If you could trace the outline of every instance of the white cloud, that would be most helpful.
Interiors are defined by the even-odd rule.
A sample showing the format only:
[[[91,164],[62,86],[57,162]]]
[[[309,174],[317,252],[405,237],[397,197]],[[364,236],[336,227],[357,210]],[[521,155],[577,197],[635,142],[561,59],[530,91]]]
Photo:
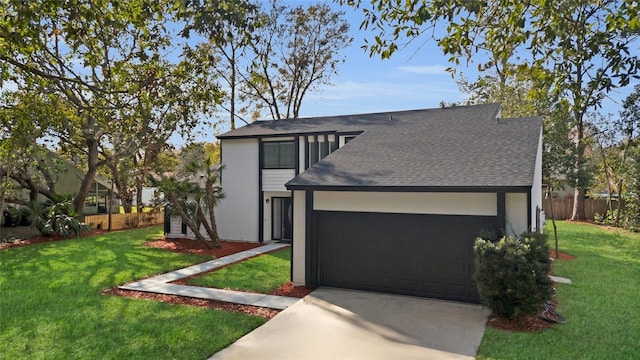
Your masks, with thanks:
[[[323,88],[321,93],[310,94],[309,98],[333,100],[377,99],[384,100],[382,99],[401,101],[410,99],[431,98],[441,98],[443,95],[454,96],[459,94],[457,86],[453,81],[433,82],[414,82],[410,83],[402,82],[386,82],[376,81],[370,82],[348,81],[346,82],[338,82],[331,86]]]
[[[401,66],[396,69],[401,71],[415,74],[432,75],[441,75],[448,74],[445,66],[439,65],[425,65],[421,66]]]
[[[454,80],[442,81],[418,81],[409,83],[405,82],[381,81],[356,81],[336,82],[334,86],[325,87],[321,93],[312,93],[307,96],[301,109],[301,117],[312,116],[334,115],[389,111],[433,108],[438,107],[441,101],[452,102],[461,101],[461,95]]]

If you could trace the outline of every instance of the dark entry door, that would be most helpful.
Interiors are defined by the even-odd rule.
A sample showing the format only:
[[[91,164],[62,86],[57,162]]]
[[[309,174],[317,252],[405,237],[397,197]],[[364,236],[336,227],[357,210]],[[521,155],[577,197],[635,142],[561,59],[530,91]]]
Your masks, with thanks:
[[[279,240],[291,241],[292,237],[292,218],[293,214],[292,199],[289,197],[274,197],[272,200],[272,239]]]
[[[472,278],[473,270],[473,244],[480,231],[495,229],[497,217],[374,213],[318,211],[314,214],[318,255],[318,281],[320,285],[421,296],[471,302],[479,302],[475,283]]]

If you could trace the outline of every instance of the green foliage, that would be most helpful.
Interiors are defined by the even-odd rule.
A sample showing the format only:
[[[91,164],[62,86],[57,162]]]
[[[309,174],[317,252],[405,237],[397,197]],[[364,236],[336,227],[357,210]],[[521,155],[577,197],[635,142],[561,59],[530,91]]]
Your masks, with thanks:
[[[546,235],[534,233],[525,233],[522,238],[504,237],[499,242],[494,242],[478,238],[474,244],[475,260],[475,272],[474,277],[478,287],[479,294],[483,302],[497,315],[513,318],[517,318],[539,312],[543,303],[551,298],[552,283],[548,276],[550,269],[549,249],[546,243]]]
[[[31,224],[31,220],[32,214],[31,210],[27,207],[7,206],[3,211],[4,221],[3,226],[15,226],[19,225],[23,226],[27,226]]]
[[[35,226],[40,231],[42,235],[48,236],[59,235],[65,237],[75,236],[80,237],[82,233],[91,230],[90,226],[83,223],[75,217],[76,213],[71,196],[60,195],[53,201],[49,201],[41,206],[37,205],[32,206]]]
[[[631,230],[640,229],[640,170],[640,85],[637,85],[632,93],[624,100],[622,109],[617,118],[598,116],[593,123],[596,128],[596,155],[594,159],[600,170],[598,179],[600,188],[605,189],[610,193],[619,194],[622,206],[604,216],[600,216],[599,220],[610,225],[624,227]]]
[[[532,333],[511,332],[487,327],[477,357],[482,360],[497,359],[576,359],[597,360],[609,358],[614,354],[618,359],[635,359],[640,350],[640,345],[637,340],[640,321],[640,299],[637,295],[640,270],[640,234],[583,223],[560,221],[557,224],[563,252],[576,256],[576,260],[555,260],[553,267],[553,274],[571,279],[573,284],[557,284],[557,295],[558,311],[568,320],[567,324]]]
[[[167,207],[167,211],[171,214],[177,214],[193,233],[198,241],[208,246],[211,240],[218,247],[220,243],[215,216],[215,207],[224,196],[218,180],[222,166],[212,162],[212,157],[203,153],[192,153],[195,157],[187,160],[179,169],[177,175],[165,176],[150,179],[153,184],[164,196],[163,205]],[[202,228],[204,228],[209,241],[205,239]]]
[[[503,1],[459,0],[424,2],[396,0],[342,0],[339,2],[361,8],[365,16],[360,28],[372,31],[375,41],[367,42],[364,47],[372,54],[387,58],[403,45],[402,41],[410,42],[423,35],[433,38],[454,66],[459,66],[464,61],[478,63],[478,71],[495,70],[502,81],[512,75],[525,75],[544,84],[549,91],[567,104],[571,118],[568,134],[575,148],[571,155],[572,162],[568,174],[568,180],[575,184],[577,190],[572,220],[584,218],[584,191],[591,177],[587,148],[589,135],[585,120],[586,112],[599,108],[607,93],[618,87],[627,86],[640,70],[640,57],[634,49],[638,40],[637,34],[640,29],[639,10],[636,0],[579,1],[565,0],[554,1],[540,0],[509,0]]]
[[[178,133],[188,139],[193,137],[198,126],[208,123],[202,115],[211,112],[220,98],[220,92],[207,64],[188,56],[188,48],[182,56],[171,45],[176,42],[176,29],[190,22],[192,13],[183,10],[192,1],[147,0],[116,2],[93,0],[74,1],[44,0],[35,2],[4,1],[0,7],[0,84],[7,83],[0,107],[18,115],[24,124],[32,124],[33,131],[16,131],[13,137],[20,137],[24,140],[51,139],[70,158],[78,159],[85,173],[74,200],[75,208],[81,213],[89,189],[97,173],[106,165],[111,165],[114,174],[124,174],[133,167],[131,180],[115,181],[125,195],[131,186],[140,189],[147,173],[170,137]]]
[[[624,208],[621,209],[607,210],[605,214],[600,214],[598,213],[594,214],[594,222],[601,225],[614,226],[618,226],[634,232],[640,232],[640,212],[638,208],[638,201],[634,199],[627,203]]]

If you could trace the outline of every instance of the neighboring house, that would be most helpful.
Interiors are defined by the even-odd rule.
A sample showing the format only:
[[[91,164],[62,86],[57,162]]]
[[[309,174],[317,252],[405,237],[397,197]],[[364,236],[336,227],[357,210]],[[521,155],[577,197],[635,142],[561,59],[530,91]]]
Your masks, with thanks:
[[[150,206],[153,201],[155,198],[155,193],[158,189],[155,187],[143,187],[142,192],[142,205],[145,206]],[[135,205],[137,206],[137,202]]]
[[[182,218],[170,210],[165,207],[164,232],[167,238],[184,238],[195,239],[196,237],[192,230],[188,228],[186,223],[183,223]],[[191,175],[187,177],[178,178],[179,181],[186,180],[190,183],[195,184],[202,190],[206,185],[206,171],[203,170]],[[199,230],[205,239],[210,239],[205,228],[202,224]],[[211,170],[215,172],[219,171],[221,164],[217,163],[212,166]],[[220,179],[218,178],[214,186],[218,191],[220,188]],[[174,173],[165,173],[165,176],[170,177],[177,176]],[[187,200],[193,201],[194,196],[188,195]],[[164,194],[160,194],[160,197],[164,198]]]
[[[557,185],[552,189],[552,197],[558,199],[573,198],[575,194],[575,187],[567,181],[566,175],[561,174],[556,176],[555,177],[554,181]],[[543,196],[549,191],[548,184],[543,184]]]
[[[86,198],[83,211],[83,215],[104,214],[108,213],[109,201],[112,200],[112,213],[120,213],[119,203],[117,199],[117,191],[114,187],[114,196],[110,196],[111,192],[111,181],[97,173]],[[56,172],[57,179],[56,186],[56,192],[59,194],[71,194],[75,195],[80,187],[82,181],[85,175],[85,173],[77,168],[72,162],[59,158],[62,163],[62,168]]]
[[[103,176],[97,174],[88,192],[83,211],[83,215],[103,214],[108,212],[108,208],[109,198],[112,202],[112,213],[119,213],[119,203],[116,197],[117,193],[114,188],[115,197],[110,196],[111,182]],[[50,152],[50,156],[54,157],[55,164],[53,175],[53,180],[55,184],[55,190],[57,194],[70,194],[75,195],[80,187],[82,180],[85,176],[84,172],[80,170],[71,162],[58,156],[57,154]],[[29,201],[29,194],[28,190],[24,190],[21,196],[24,201]],[[39,193],[37,200],[38,203],[45,203],[48,199]]]
[[[495,104],[484,105],[383,113],[256,122],[220,135],[222,162],[226,165],[220,180],[226,196],[216,210],[219,232],[222,239],[253,241],[281,240],[293,242],[292,281],[310,287],[327,286],[423,296],[478,303],[479,299],[473,278],[473,242],[483,232],[518,234],[539,228],[541,201],[542,118],[500,119],[500,106]]]

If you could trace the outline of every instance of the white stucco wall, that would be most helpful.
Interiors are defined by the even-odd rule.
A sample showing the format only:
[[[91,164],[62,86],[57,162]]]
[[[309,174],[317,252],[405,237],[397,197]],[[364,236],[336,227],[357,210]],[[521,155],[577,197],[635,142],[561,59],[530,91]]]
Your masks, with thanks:
[[[531,220],[532,230],[536,232],[536,214],[537,216],[536,207],[542,209],[543,194],[542,193],[542,130],[539,139],[538,148],[535,165],[534,175],[531,198]],[[542,227],[545,225],[541,223],[540,226]]]
[[[306,200],[304,191],[293,191],[293,200],[294,212],[293,216],[294,222],[293,231],[292,276],[292,280],[295,285],[305,285],[305,265],[306,259],[305,255],[306,233]]]
[[[258,191],[259,169],[258,139],[222,139],[221,143],[222,155],[221,161],[225,166],[221,174],[221,185],[226,196],[216,209],[216,217],[220,238],[228,240],[258,241],[259,215],[259,195]]]
[[[505,197],[506,225],[506,229],[507,235],[516,236],[528,230],[527,213],[527,193],[507,193]]]
[[[343,211],[379,212],[394,213],[431,214],[454,215],[466,215],[497,216],[497,195],[493,193],[417,193],[383,192],[314,192],[314,210]]]

